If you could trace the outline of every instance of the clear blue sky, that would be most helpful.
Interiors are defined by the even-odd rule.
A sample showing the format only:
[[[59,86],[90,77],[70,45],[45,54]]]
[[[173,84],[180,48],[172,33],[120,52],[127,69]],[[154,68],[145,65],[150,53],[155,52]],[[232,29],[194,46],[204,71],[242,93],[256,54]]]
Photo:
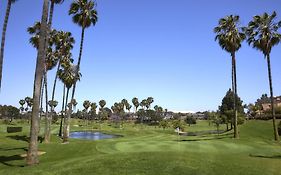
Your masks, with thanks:
[[[210,1],[204,0],[191,1],[187,0],[144,0],[140,1],[132,0],[97,0],[99,16],[99,21],[95,27],[88,28],[85,34],[84,51],[81,65],[82,79],[78,84],[76,95],[80,108],[84,99],[97,102],[101,99],[106,100],[108,108],[115,102],[125,98],[130,100],[135,96],[141,99],[151,96],[155,98],[155,103],[171,110],[216,110],[226,92],[231,86],[231,68],[230,55],[223,51],[214,40],[213,28],[217,25],[219,18],[232,14],[239,14],[241,18],[241,24],[246,25],[253,16],[265,12],[271,13],[276,10],[280,21],[281,19],[280,1],[272,0],[263,1],[251,0],[238,0],[234,1],[224,0],[214,0]],[[26,28],[41,18],[43,0],[20,0],[12,6],[10,19],[7,32],[2,89],[0,95],[0,104],[11,104],[19,107],[18,101],[27,96],[32,96],[35,65],[36,51],[28,42],[30,36],[26,33]],[[253,102],[264,93],[269,93],[266,61],[261,53],[251,48],[244,42],[242,47],[237,54],[237,68],[238,90],[239,95],[245,103]],[[64,4],[55,6],[54,19],[54,28],[72,32],[76,40],[73,53],[76,63],[78,58],[81,28],[73,24],[68,12],[71,0],[66,0]],[[281,45],[272,49],[272,71],[274,90],[275,95],[281,95]],[[6,2],[2,1],[0,8],[1,29],[5,12]],[[58,101],[61,101],[62,85],[59,83],[56,95]],[[49,76],[49,93],[51,89],[50,83],[53,83],[54,71],[50,71]]]

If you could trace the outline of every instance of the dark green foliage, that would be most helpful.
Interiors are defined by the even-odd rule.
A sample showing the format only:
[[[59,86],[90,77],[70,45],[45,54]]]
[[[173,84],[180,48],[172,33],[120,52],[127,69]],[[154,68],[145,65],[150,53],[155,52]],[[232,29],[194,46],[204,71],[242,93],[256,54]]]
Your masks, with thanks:
[[[224,121],[227,123],[232,123],[232,121],[234,117],[234,98],[233,91],[230,90],[232,89],[229,89],[224,97],[222,101],[222,105],[220,107],[219,105],[219,110],[220,114],[226,117],[226,118]],[[245,117],[244,106],[243,107],[243,102],[240,98],[239,96],[236,96],[237,109],[238,115],[238,120],[237,122],[241,124]]]
[[[184,131],[184,123],[180,120],[173,120],[172,125],[174,129],[178,128],[182,131]]]
[[[3,118],[10,118],[12,120],[14,118],[18,118],[20,116],[19,109],[13,106],[9,105],[0,105],[0,117]]]
[[[190,126],[192,124],[196,124],[196,118],[195,118],[192,116],[187,116],[185,120],[186,123]]]
[[[13,133],[18,132],[22,132],[22,127],[7,127],[7,133]]]
[[[159,127],[165,129],[169,127],[169,121],[167,120],[163,120],[159,122]]]

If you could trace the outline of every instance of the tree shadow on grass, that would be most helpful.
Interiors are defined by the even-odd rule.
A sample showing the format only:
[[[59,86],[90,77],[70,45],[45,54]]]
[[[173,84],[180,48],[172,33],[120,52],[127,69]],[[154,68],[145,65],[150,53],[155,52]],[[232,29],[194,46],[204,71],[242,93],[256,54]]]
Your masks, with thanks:
[[[12,136],[6,136],[6,137],[11,139],[23,141],[28,142],[29,140],[30,139],[26,136],[14,135]]]
[[[275,159],[281,159],[281,155],[269,155],[271,156],[265,155],[259,155],[249,154],[250,157],[262,158]]]
[[[12,136],[5,136],[11,139],[18,140],[22,141],[29,142],[29,137],[28,137],[24,135],[25,136],[21,135],[16,135]],[[38,136],[38,140],[41,144],[43,142],[44,138],[40,136]]]
[[[204,137],[198,138],[183,139],[176,140],[174,141],[187,142],[202,141],[217,140],[229,138],[232,138],[232,134],[230,135],[226,134],[226,135],[217,136],[205,138]]]
[[[19,160],[23,160],[24,158],[19,155],[13,155],[11,156],[0,156],[0,163],[2,163],[4,165],[14,167],[23,167],[23,165],[14,165],[8,162]]]
[[[27,152],[29,150],[25,147],[21,147],[19,148],[0,148],[0,151],[7,151],[20,150],[21,149]]]

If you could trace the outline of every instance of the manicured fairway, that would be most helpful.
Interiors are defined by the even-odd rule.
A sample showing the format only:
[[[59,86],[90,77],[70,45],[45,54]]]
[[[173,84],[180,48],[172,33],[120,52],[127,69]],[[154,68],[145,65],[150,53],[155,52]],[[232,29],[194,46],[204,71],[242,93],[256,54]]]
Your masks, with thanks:
[[[0,136],[0,175],[12,174],[45,174],[101,174],[106,175],[115,174],[117,175],[122,174],[143,175],[147,174],[154,175],[168,175],[172,174],[185,175],[197,175],[208,174],[213,175],[226,174],[235,175],[239,174],[244,175],[248,174],[257,175],[281,175],[281,145],[273,141],[272,125],[271,121],[250,121],[240,127],[242,137],[238,140],[232,139],[232,133],[229,132],[221,135],[189,136],[177,136],[172,129],[168,129],[164,130],[159,128],[127,124],[123,130],[103,124],[102,128],[104,132],[124,135],[124,137],[105,140],[94,141],[71,139],[71,143],[63,145],[58,138],[54,136],[51,144],[40,144],[40,150],[47,152],[40,157],[40,164],[36,166],[30,167],[25,166],[25,162],[19,155],[25,153],[27,144],[25,135],[9,134],[4,133],[6,126],[1,125]],[[197,126],[185,127],[189,131],[216,129],[209,125],[207,121],[199,122]],[[75,127],[71,127],[75,130],[83,130],[83,128]],[[56,133],[57,125],[52,132]],[[29,128],[26,126],[25,131]]]

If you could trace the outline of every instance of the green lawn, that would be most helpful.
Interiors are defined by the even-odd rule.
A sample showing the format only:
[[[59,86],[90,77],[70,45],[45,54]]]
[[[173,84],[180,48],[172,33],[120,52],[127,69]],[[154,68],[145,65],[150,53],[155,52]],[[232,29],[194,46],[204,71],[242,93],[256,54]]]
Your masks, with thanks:
[[[0,125],[0,174],[6,175],[25,174],[42,174],[46,175],[51,174],[99,174],[108,175],[115,174],[117,175],[122,174],[143,175],[147,174],[154,175],[169,175],[173,174],[184,175],[200,175],[204,174],[217,175],[223,174],[232,175],[244,175],[248,174],[259,175],[281,175],[281,144],[273,142],[272,121],[249,121],[240,127],[240,140],[231,139],[233,133],[229,132],[221,135],[187,136],[177,136],[172,129],[168,129],[164,130],[153,126],[143,126],[131,124],[125,124],[124,129],[115,128],[106,124],[102,124],[102,130],[107,133],[114,133],[123,135],[124,137],[106,140],[92,141],[75,139],[71,139],[69,144],[61,144],[61,141],[54,135],[50,144],[40,144],[39,150],[47,152],[40,157],[40,164],[36,166],[30,167],[25,166],[25,161],[19,155],[25,153],[27,145],[26,139],[26,135],[17,133],[7,134],[5,125]],[[196,126],[186,127],[186,131],[215,130],[214,126],[209,126],[207,121],[200,121]],[[79,127],[72,127],[72,130],[87,130],[87,128]],[[53,126],[53,133],[57,132],[59,126]],[[26,134],[29,128],[25,124],[24,133]],[[94,124],[96,125],[89,128],[97,128],[98,124]],[[220,129],[224,129],[223,125]]]

